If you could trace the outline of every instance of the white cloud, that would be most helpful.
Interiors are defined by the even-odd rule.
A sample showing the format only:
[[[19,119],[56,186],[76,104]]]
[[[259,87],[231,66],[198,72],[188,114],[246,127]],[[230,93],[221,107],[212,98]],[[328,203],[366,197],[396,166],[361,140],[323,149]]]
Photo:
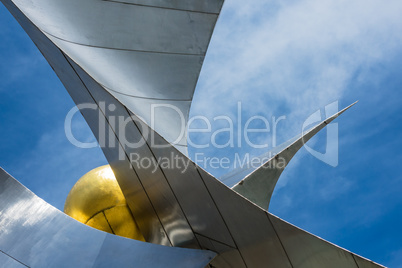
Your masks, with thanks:
[[[398,52],[402,36],[402,2],[398,1],[361,0],[349,1],[332,0],[328,1],[313,0],[295,1],[257,1],[247,2],[235,0],[227,0],[213,38],[203,70],[193,108],[192,114],[214,114],[227,113],[232,110],[236,101],[242,100],[252,104],[244,107],[251,113],[266,106],[264,113],[269,114],[284,106],[291,107],[287,115],[300,124],[307,114],[341,97],[348,89],[348,84],[358,72],[365,76],[364,70],[370,66],[393,57],[394,53]],[[213,100],[220,103],[212,109],[205,110]]]
[[[328,104],[352,93],[350,86],[351,81],[375,81],[376,77],[369,71],[372,66],[391,60],[396,54],[402,52],[399,45],[402,40],[402,2],[397,0],[386,1],[374,0],[330,0],[326,1],[316,0],[295,1],[291,0],[254,1],[226,0],[214,34],[200,78],[190,116],[205,115],[211,119],[218,115],[226,115],[236,119],[237,101],[242,101],[242,107],[245,118],[258,114],[268,118],[286,115],[287,119],[280,124],[278,130],[278,144],[300,133],[303,122],[312,113]],[[236,151],[242,154],[249,152],[255,156],[264,152],[242,147],[233,149],[227,148],[220,150],[213,148],[202,150],[206,155],[225,156]],[[204,142],[210,138],[203,134],[193,139]],[[341,101],[339,109],[350,104]],[[216,175],[220,175],[218,171],[209,170]],[[190,147],[190,155],[195,151]]]

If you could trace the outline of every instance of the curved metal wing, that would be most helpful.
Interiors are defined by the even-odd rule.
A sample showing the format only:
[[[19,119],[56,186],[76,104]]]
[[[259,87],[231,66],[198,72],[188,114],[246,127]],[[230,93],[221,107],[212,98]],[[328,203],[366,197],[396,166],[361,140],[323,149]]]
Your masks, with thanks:
[[[242,169],[230,176],[225,177],[223,180],[227,179],[229,183],[241,179],[238,183],[232,187],[232,189],[254,203],[264,209],[268,210],[270,201],[277,182],[280,176],[285,168],[294,156],[303,146],[309,140],[326,126],[356,103],[354,103],[336,114],[331,116],[305,133],[298,136],[279,146],[273,151],[269,152],[269,160],[262,164],[260,168],[254,169],[251,168],[243,170]]]
[[[0,167],[0,266],[5,267],[144,267],[204,267],[215,257],[215,253],[208,251],[167,247],[124,238],[97,230],[80,223],[61,212],[36,196],[12,177]]]
[[[123,104],[132,112],[140,117],[157,132],[183,152],[187,152],[187,124],[189,111],[195,88],[214,27],[223,4],[223,0],[192,1],[128,0],[124,1],[108,0],[47,0],[35,1],[13,0],[13,2],[31,21],[42,32],[68,56],[106,90]]]

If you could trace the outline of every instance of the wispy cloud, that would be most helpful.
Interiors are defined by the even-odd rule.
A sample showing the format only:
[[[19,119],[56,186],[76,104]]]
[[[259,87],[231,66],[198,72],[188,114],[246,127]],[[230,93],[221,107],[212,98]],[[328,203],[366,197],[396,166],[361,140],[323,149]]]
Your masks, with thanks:
[[[256,113],[256,107],[261,107],[264,114],[284,112],[295,122],[299,123],[314,110],[340,98],[348,89],[349,82],[357,76],[364,81],[365,70],[372,65],[393,57],[400,49],[402,21],[402,2],[393,0],[385,2],[377,0],[331,1],[308,0],[300,1],[254,1],[249,3],[234,0],[226,2],[205,63],[192,112],[194,114],[215,114],[233,112],[232,102],[239,100],[254,104],[243,107],[250,113]],[[214,109],[205,109],[213,100],[220,102]]]
[[[363,83],[369,80],[375,81],[377,75],[370,71],[373,66],[388,61],[401,52],[402,30],[402,2],[396,0],[384,2],[379,0],[331,1],[310,0],[296,1],[267,1],[259,0],[248,3],[242,1],[232,0],[226,2],[216,28],[201,75],[190,115],[205,115],[211,119],[218,115],[227,115],[237,121],[237,101],[242,101],[243,125],[248,117],[258,114],[268,118],[284,115],[288,119],[280,123],[278,130],[278,143],[283,142],[301,132],[301,127],[305,119],[316,110],[332,102],[352,94],[351,82]],[[224,149],[209,148],[202,150],[205,154],[222,156],[233,152],[259,154],[264,151],[242,146],[244,148]],[[203,144],[211,138],[206,134],[195,135],[191,137]],[[272,136],[271,132],[263,137],[271,144]],[[341,102],[340,108],[350,104]],[[219,176],[221,171],[210,171]],[[190,148],[190,156],[194,153],[194,149]],[[215,129],[220,126],[215,121]]]
[[[397,0],[386,1],[374,0],[324,0],[282,0],[245,2],[238,0],[227,0],[213,37],[200,79],[192,109],[192,115],[205,115],[210,118],[224,114],[236,119],[236,101],[243,101],[243,116],[247,117],[258,114],[266,117],[286,115],[288,119],[281,123],[278,132],[280,142],[299,134],[304,120],[315,111],[336,100],[340,100],[340,109],[363,96],[363,101],[340,119],[340,167],[333,169],[321,163],[303,150],[291,162],[283,174],[275,191],[271,206],[276,214],[298,225],[350,249],[371,252],[367,256],[379,261],[387,259],[384,247],[397,249],[397,239],[390,237],[394,231],[384,232],[384,226],[390,221],[382,218],[386,215],[395,214],[401,204],[392,189],[400,189],[400,183],[395,166],[399,158],[392,153],[401,144],[390,135],[384,135],[385,130],[394,131],[400,109],[400,99],[390,90],[384,90],[386,86],[396,88],[397,85],[381,85],[391,78],[383,77],[391,73],[387,70],[402,53],[402,2]],[[210,149],[202,150],[208,156],[224,156],[237,152],[243,154],[250,151],[258,154],[254,148],[242,148]],[[366,247],[353,243],[351,237],[362,237],[370,232],[377,243]],[[395,251],[394,264],[400,259],[400,252]],[[205,133],[198,138],[208,140]],[[210,171],[219,175],[218,171]]]

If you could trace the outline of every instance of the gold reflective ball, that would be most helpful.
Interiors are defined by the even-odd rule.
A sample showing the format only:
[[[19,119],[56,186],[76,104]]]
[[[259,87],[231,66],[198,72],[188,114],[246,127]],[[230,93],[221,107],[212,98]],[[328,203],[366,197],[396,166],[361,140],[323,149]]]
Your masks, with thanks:
[[[92,170],[79,179],[77,183],[72,188],[67,197],[64,208],[65,213],[75,219],[87,225],[102,231],[137,240],[145,241],[138,227],[135,222],[124,196],[119,186],[110,165],[105,165]]]

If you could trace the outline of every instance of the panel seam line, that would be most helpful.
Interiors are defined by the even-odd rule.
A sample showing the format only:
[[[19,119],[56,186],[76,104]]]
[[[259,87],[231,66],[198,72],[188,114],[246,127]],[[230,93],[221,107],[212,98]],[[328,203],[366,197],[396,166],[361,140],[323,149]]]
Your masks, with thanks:
[[[205,52],[200,54],[190,53],[172,52],[152,51],[140,50],[134,49],[116,48],[108,47],[93,45],[85,44],[72,41],[59,37],[46,31],[41,29],[42,32],[50,36],[60,40],[66,42],[77,45],[95,48],[105,49],[109,50],[128,51],[143,53],[148,53],[161,54],[172,55],[193,56],[201,57],[205,57]]]
[[[111,230],[114,235],[116,235],[111,225],[108,220],[104,211],[102,211],[103,214],[105,218],[107,223]]]
[[[350,254],[351,254],[354,261],[357,267],[358,268],[360,268],[358,264],[354,254],[350,252]]]
[[[117,91],[108,87],[101,83],[98,83],[107,90],[109,90],[116,93],[130,97],[142,99],[153,100],[177,101],[180,102],[180,101],[185,102],[190,102],[193,100],[191,99],[167,99],[159,98],[145,97],[132,95],[125,93]]]
[[[292,268],[294,267],[287,252],[281,239],[274,225],[269,216],[269,214],[270,213],[266,212],[265,213],[278,239],[285,254]]]
[[[100,1],[114,3],[118,4],[127,5],[139,6],[144,7],[161,9],[178,11],[187,12],[204,14],[209,15],[219,15],[219,13],[209,12],[205,11],[201,11],[185,9],[175,8],[158,6],[148,5],[143,4],[131,3],[114,0],[102,0]]]
[[[194,164],[195,167],[199,176],[200,176],[201,180],[203,183],[214,204],[224,223],[226,227],[226,228],[230,235],[236,247],[236,248],[240,255],[246,267],[248,267],[243,255],[240,250],[238,245],[235,240],[233,235],[228,226],[219,208],[217,205],[215,200],[209,190],[196,164]]]
[[[238,250],[236,249],[238,248],[234,248],[234,247],[223,242],[217,240],[205,235],[201,234],[197,232],[193,232],[197,235],[201,236],[210,240],[214,242],[216,242],[231,248],[234,249]]]
[[[165,180],[169,187],[179,207],[182,212],[185,219],[186,219],[187,223],[191,230],[193,234],[193,236],[197,241],[197,242],[201,249],[201,245],[197,237],[195,236],[193,228],[190,223],[187,217],[182,206],[177,197],[170,183],[169,182],[165,173],[160,165],[159,161],[157,161],[157,164],[162,173],[162,174],[165,178]],[[141,136],[144,140],[147,146],[155,160],[157,160],[157,159],[151,147],[138,126],[135,121],[136,120],[132,120],[132,121],[134,125],[137,129],[141,135]],[[128,107],[124,107],[130,117],[130,114],[132,114],[138,118],[135,114],[129,112],[127,108]],[[166,140],[165,141],[168,143]]]

